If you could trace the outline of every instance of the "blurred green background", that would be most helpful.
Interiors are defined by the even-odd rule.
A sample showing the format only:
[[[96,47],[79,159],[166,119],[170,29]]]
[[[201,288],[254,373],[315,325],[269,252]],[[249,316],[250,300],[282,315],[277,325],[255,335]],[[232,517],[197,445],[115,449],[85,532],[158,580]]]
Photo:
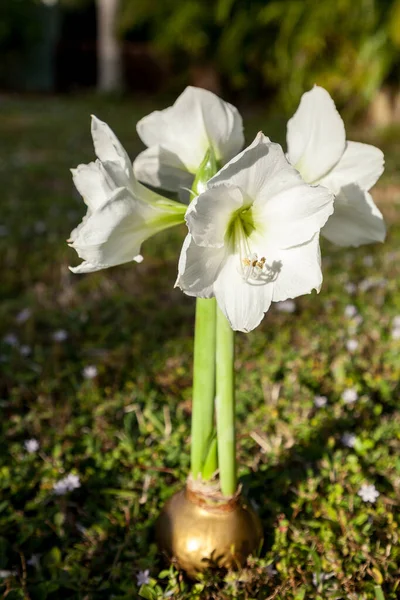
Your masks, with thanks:
[[[209,88],[218,93],[223,92],[237,99],[279,103],[287,111],[294,109],[301,94],[315,83],[326,87],[334,96],[338,104],[354,114],[366,108],[385,87],[387,111],[392,110],[396,119],[400,110],[398,103],[400,56],[400,0],[239,0],[119,0],[2,0],[0,8],[0,51],[3,59],[0,68],[0,85],[4,88],[57,91],[70,91],[96,85],[99,56],[96,40],[100,24],[101,7],[111,1],[116,14],[112,26],[119,45],[122,87],[128,91],[177,93],[188,83]]]

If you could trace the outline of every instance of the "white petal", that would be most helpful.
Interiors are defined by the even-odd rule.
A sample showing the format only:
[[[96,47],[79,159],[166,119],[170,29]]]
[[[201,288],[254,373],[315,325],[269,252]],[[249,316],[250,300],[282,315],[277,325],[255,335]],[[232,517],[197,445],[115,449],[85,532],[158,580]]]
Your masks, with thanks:
[[[272,262],[275,266],[277,273],[276,279],[273,285],[273,301],[276,302],[310,293],[314,289],[319,290],[322,283],[321,260],[319,242],[319,235],[315,235],[312,240],[305,244],[291,248],[277,251],[271,258]]]
[[[133,176],[133,166],[125,150],[111,129],[107,124],[92,116],[92,122],[91,129],[94,146],[96,154],[102,163],[102,167],[105,171],[108,177],[114,183],[115,187],[121,187],[134,188],[136,182]]]
[[[83,262],[75,267],[69,267],[69,270],[75,274],[81,274],[90,273],[105,269],[105,268],[109,268],[111,265],[107,264],[105,265],[98,263],[94,264],[84,260]]]
[[[252,143],[227,163],[214,177],[209,180],[207,188],[222,183],[239,187],[246,193],[250,200],[254,200],[258,195],[260,191],[269,181],[272,175],[289,167],[295,174],[295,171],[289,164],[285,157],[281,146],[272,142],[260,132],[259,132]]]
[[[91,125],[91,131],[96,154],[103,163],[108,161],[118,163],[123,170],[131,166],[131,162],[125,150],[114,133],[108,125],[93,115]]]
[[[130,261],[140,253],[140,245],[144,238],[141,230],[140,215],[133,197],[124,189],[119,189],[109,201],[95,212],[90,214],[76,230],[72,245],[84,263],[70,270],[77,273],[94,271]]]
[[[237,109],[231,104],[224,101],[213,93],[209,91],[197,88],[189,88],[192,101],[196,99],[200,103],[207,135],[215,152],[217,160],[224,164],[240,152],[244,144],[243,124],[241,115]]]
[[[245,332],[249,332],[258,326],[270,306],[272,297],[273,287],[273,283],[255,282],[251,282],[244,280],[240,272],[240,256],[231,253],[227,258],[221,269],[214,286],[214,290],[217,301],[220,308],[227,318],[233,330],[237,330]]]
[[[341,187],[351,184],[356,184],[363,190],[368,191],[377,181],[382,174],[384,169],[384,156],[382,151],[372,145],[348,141],[343,156],[337,164],[327,176],[321,179],[320,184],[325,186],[332,190],[335,194],[338,193]]]
[[[85,262],[78,267],[71,269],[75,272],[87,272],[101,269],[128,262],[137,259],[142,241],[160,231],[183,221],[183,212],[186,208],[158,196],[159,201],[148,204],[139,199],[132,196],[125,188],[117,189],[114,194],[106,203],[93,213],[88,213],[81,224],[74,230],[71,240],[71,245]]]
[[[185,239],[181,252],[179,260],[177,281],[175,285],[181,288],[187,295],[205,298],[209,298],[213,296],[213,286],[225,257],[225,249],[206,248],[198,246],[195,244],[190,234],[188,234]]]
[[[79,232],[82,228],[91,215],[93,211],[89,208],[88,208],[86,213],[83,217],[81,223],[72,230],[68,239],[67,243],[72,246],[75,240],[79,236]]]
[[[231,158],[239,151],[244,142],[242,120],[236,108],[227,103],[211,92],[199,88],[187,87],[172,106],[162,111],[155,111],[138,122],[137,129],[139,136],[148,147],[159,145],[173,153],[180,159],[190,173],[195,173],[202,161],[210,144],[214,149],[218,161],[225,162]]]
[[[149,148],[139,154],[134,162],[134,173],[137,179],[148,185],[170,191],[184,191],[187,196],[186,190],[191,188],[194,179],[194,175],[188,172],[178,156],[171,151],[157,145]]]
[[[116,188],[111,183],[111,186],[104,176],[99,161],[98,161],[87,164],[88,165],[82,164],[76,168],[71,170],[75,186],[83,198],[88,207],[93,210],[105,203]]]
[[[283,248],[287,248],[308,242],[328,220],[334,209],[333,202],[334,196],[330,191],[322,186],[311,186],[305,183],[297,173],[283,171],[275,174],[270,179],[269,183],[259,195],[253,206],[254,223],[260,223],[259,229],[263,229],[263,234],[269,247],[273,246]],[[269,251],[265,248],[264,253]]]
[[[227,184],[220,184],[212,187],[196,198],[190,204],[185,217],[189,230],[196,244],[203,246],[220,247],[224,245],[225,239],[229,225],[235,212],[243,206],[244,199],[242,191],[238,187],[234,187]]]
[[[288,123],[287,130],[287,141],[289,160],[300,172],[304,180],[311,183],[316,182],[331,170],[340,159],[345,149],[345,128],[342,120],[329,93],[323,88],[316,86],[311,90],[303,94],[298,109]]]
[[[323,236],[332,242],[340,246],[358,246],[364,244],[378,241],[383,243],[386,233],[386,229],[382,214],[376,206],[370,194],[362,190],[357,185],[348,185],[343,187],[335,198],[334,207],[334,212],[321,232]]]
[[[261,254],[267,253],[269,246],[288,247],[300,244],[311,239],[326,222],[333,211],[333,194],[321,186],[311,186],[305,183],[295,168],[289,164],[280,145],[273,143],[260,132],[252,144],[226,165],[208,183],[209,193],[212,197],[216,184],[237,186],[242,190],[246,198],[253,201],[253,219],[258,232],[263,234],[267,244]],[[200,235],[195,241],[200,244]]]

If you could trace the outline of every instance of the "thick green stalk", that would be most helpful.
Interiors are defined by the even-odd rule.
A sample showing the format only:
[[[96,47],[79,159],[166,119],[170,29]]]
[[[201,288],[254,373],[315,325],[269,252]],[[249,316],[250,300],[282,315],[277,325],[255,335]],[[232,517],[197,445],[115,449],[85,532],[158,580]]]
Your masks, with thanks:
[[[234,367],[234,333],[229,323],[221,310],[217,306],[216,362],[216,412],[218,447],[218,455],[220,486],[224,496],[231,496],[237,491],[236,456],[235,419]]]
[[[203,466],[206,460],[210,442],[213,436],[214,422],[215,376],[215,341],[216,319],[216,304],[215,299],[206,299],[198,298],[196,304],[196,312],[194,346],[193,380],[192,415],[191,446],[191,476],[196,479],[202,472]]]
[[[205,460],[203,464],[202,473],[202,479],[205,481],[210,480],[216,472],[218,468],[217,443],[217,438],[216,433],[208,445],[208,449]]]
[[[197,298],[194,343],[192,412],[191,447],[191,476],[196,479],[200,476],[205,480],[210,479],[212,475],[217,469],[217,458],[215,437],[214,416],[215,384],[215,350],[216,328],[216,302],[214,298],[210,299]],[[217,172],[218,168],[214,151],[211,146],[207,151],[197,172],[192,187],[193,196],[197,196],[203,191],[208,180]]]

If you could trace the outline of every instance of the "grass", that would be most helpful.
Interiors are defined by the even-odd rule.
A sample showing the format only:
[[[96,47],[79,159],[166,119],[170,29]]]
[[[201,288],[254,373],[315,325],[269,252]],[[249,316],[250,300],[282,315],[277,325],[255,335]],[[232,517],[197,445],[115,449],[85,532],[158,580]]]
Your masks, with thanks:
[[[386,244],[342,250],[323,243],[324,283],[321,293],[298,299],[292,314],[272,309],[256,332],[237,337],[238,447],[241,483],[260,511],[266,542],[258,557],[237,573],[211,573],[195,586],[173,567],[166,567],[153,542],[153,524],[165,500],[183,485],[189,468],[188,442],[190,430],[191,372],[194,302],[173,288],[178,253],[184,234],[183,228],[158,235],[144,247],[145,261],[82,277],[72,275],[67,268],[79,260],[64,242],[85,211],[81,200],[73,189],[68,168],[93,159],[88,116],[91,112],[110,123],[132,156],[141,149],[134,129],[137,119],[154,108],[156,103],[102,100],[95,97],[25,99],[10,97],[0,99],[1,266],[0,347],[1,386],[0,459],[0,591],[7,600],[166,598],[186,599],[395,600],[400,592],[399,498],[400,488],[400,342],[392,334],[394,317],[400,314],[400,177],[395,168],[400,148],[399,131],[354,131],[351,138],[379,144],[386,152],[388,169],[375,193],[390,227]],[[261,127],[275,138],[282,121],[268,120],[261,112],[247,115],[248,140]],[[82,486],[64,495],[55,495],[53,485],[69,473],[78,475]],[[374,484],[380,495],[375,503],[365,503],[357,493],[363,483]],[[356,388],[359,400],[347,405],[341,396],[347,388]],[[136,576],[149,568],[149,583],[139,588]],[[41,447],[30,454],[23,443],[34,437]],[[84,379],[84,368],[93,365],[98,370],[94,379]],[[345,432],[356,435],[353,448],[343,444]],[[315,395],[327,396],[325,407],[315,407]],[[351,353],[345,348],[348,339],[355,339],[359,346]],[[54,334],[64,330],[65,341],[55,341]],[[356,306],[357,315],[349,317],[348,305]]]

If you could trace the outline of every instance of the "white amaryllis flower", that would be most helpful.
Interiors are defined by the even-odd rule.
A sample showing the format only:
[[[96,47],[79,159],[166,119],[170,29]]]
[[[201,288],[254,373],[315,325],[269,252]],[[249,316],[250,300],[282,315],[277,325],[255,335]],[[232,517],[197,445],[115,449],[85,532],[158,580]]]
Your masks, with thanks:
[[[339,246],[356,246],[385,239],[386,230],[382,215],[368,192],[378,179],[384,170],[384,155],[379,149],[371,145],[346,140],[344,124],[329,93],[323,88],[315,86],[312,90],[303,94],[298,109],[288,123],[287,130],[288,157],[291,163],[300,173],[306,182],[325,186],[335,194],[334,212],[321,232],[323,236]]]
[[[148,189],[137,181],[133,173],[133,166],[126,152],[108,125],[93,116],[91,129],[95,151],[98,158],[95,162],[79,165],[76,169],[72,169],[73,178],[75,185],[88,207],[87,213],[78,227],[72,231],[68,242],[83,260],[79,266],[69,268],[75,273],[85,273],[95,271],[134,260],[141,262],[140,249],[142,242],[159,231],[183,222],[186,206],[164,198]]]
[[[234,330],[250,331],[259,324],[272,301],[281,301],[318,290],[322,282],[320,263],[319,232],[333,211],[333,195],[324,187],[307,185],[296,170],[289,164],[280,146],[259,133],[253,143],[229,163],[208,182],[207,190],[192,201],[185,216],[189,231],[181,252],[177,284],[186,294],[206,298],[215,296],[219,305]]]
[[[184,198],[187,190],[191,188],[194,178],[205,156],[207,150],[211,147],[219,166],[224,165],[242,149],[244,142],[242,119],[237,109],[211,92],[200,88],[187,87],[172,106],[160,111],[155,111],[137,122],[137,133],[148,149],[139,154],[134,163],[134,171],[137,178],[149,185],[171,191],[179,191]]]

